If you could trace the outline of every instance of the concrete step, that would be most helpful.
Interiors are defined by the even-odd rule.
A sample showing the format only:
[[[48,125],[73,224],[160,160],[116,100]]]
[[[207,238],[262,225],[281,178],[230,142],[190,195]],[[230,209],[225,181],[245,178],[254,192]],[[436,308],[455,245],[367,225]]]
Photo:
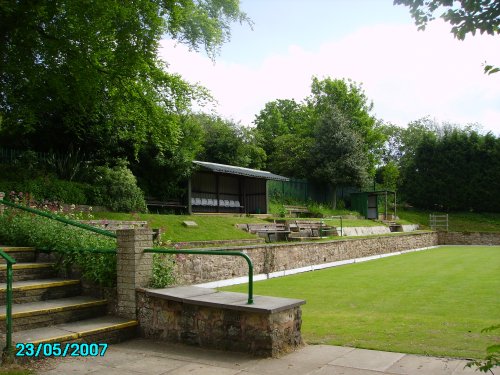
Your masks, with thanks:
[[[80,280],[69,280],[57,278],[52,279],[47,279],[24,281],[17,281],[13,283],[13,303],[17,304],[54,299],[77,296],[81,294],[81,284]],[[6,303],[6,283],[0,283],[0,305]]]
[[[64,351],[64,344],[77,342],[94,343],[104,343],[111,344],[137,337],[138,323],[136,320],[130,320],[108,315],[105,316],[68,323],[59,324],[52,326],[21,331],[13,333],[13,344],[18,343],[31,343],[37,346],[43,343],[61,343]],[[0,346],[5,345],[5,341],[4,334],[0,334]]]
[[[12,308],[13,324],[14,331],[20,331],[42,327],[47,327],[52,325],[76,321],[106,314],[107,306],[107,301],[86,296],[80,296],[44,301],[17,304],[13,304]],[[5,332],[6,306],[0,306],[0,332]]]
[[[13,281],[20,281],[38,279],[44,279],[54,277],[56,276],[56,272],[54,268],[54,263],[17,263],[13,265]],[[6,283],[6,264],[0,264],[0,283]]]
[[[36,250],[34,247],[18,247],[4,246],[0,245],[0,249],[12,257],[18,262],[35,262]],[[6,261],[0,256],[0,264],[6,264]]]

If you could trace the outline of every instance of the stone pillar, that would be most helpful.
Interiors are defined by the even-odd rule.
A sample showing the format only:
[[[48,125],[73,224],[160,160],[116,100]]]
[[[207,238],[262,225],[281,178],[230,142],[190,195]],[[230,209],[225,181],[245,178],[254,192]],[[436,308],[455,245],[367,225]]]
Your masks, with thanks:
[[[117,312],[119,316],[129,319],[137,319],[136,306],[136,288],[143,287],[147,287],[152,274],[152,262],[153,254],[149,253],[144,253],[144,249],[153,247],[153,232],[149,229],[129,229],[125,230],[117,230]]]

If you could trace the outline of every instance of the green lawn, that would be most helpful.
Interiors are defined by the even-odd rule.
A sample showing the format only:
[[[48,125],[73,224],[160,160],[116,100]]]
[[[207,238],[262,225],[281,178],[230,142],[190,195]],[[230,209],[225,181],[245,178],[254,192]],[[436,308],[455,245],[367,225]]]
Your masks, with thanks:
[[[498,330],[487,334],[480,332],[483,328],[500,323],[500,246],[490,247],[447,247],[334,268],[255,283],[255,294],[304,299],[308,302],[303,307],[303,336],[309,344],[330,344],[409,353],[466,358],[484,358],[486,347],[500,341]],[[247,292],[244,284],[223,289],[235,291]]]

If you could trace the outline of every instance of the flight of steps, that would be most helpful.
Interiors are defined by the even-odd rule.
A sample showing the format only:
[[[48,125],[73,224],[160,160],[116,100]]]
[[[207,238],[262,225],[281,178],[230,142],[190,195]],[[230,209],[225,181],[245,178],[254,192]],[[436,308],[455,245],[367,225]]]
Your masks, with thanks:
[[[98,342],[105,343],[116,343],[136,336],[137,326],[137,321],[124,319],[107,314],[107,300],[83,295],[80,280],[58,278],[52,263],[37,262],[35,249],[24,247],[9,247],[0,245],[1,249],[15,259],[17,263],[13,267],[13,305],[12,309],[13,323],[13,347],[17,343],[32,343],[36,345],[40,343]],[[0,349],[5,346],[6,314],[6,262],[0,256]]]

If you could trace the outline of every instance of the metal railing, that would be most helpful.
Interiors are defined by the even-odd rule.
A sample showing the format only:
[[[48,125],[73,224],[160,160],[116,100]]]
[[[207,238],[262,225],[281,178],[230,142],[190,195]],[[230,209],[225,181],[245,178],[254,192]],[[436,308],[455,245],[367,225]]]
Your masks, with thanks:
[[[181,250],[176,249],[156,248],[144,249],[145,253],[173,254],[180,254],[203,255],[230,256],[239,256],[244,258],[247,262],[249,271],[248,294],[248,299],[247,304],[253,304],[253,264],[251,260],[247,254],[237,251],[213,250],[201,250],[197,249]]]
[[[324,221],[338,219],[340,219],[340,236],[343,236],[343,217],[341,216],[329,216],[331,217],[323,218],[321,221],[322,224],[323,222]]]
[[[0,249],[0,255],[6,262],[6,301],[6,345],[4,349],[5,355],[9,356],[13,353],[12,340],[12,328],[13,330],[12,321],[12,295],[13,287],[12,289],[13,277],[13,265],[16,264],[16,260]]]
[[[61,222],[65,224],[73,226],[90,231],[109,237],[116,238],[117,236],[116,234],[106,230],[98,228],[85,224],[72,220],[61,217],[54,214],[36,209],[11,202],[4,199],[0,199],[0,205],[2,204],[18,209],[25,211],[54,220]]]

